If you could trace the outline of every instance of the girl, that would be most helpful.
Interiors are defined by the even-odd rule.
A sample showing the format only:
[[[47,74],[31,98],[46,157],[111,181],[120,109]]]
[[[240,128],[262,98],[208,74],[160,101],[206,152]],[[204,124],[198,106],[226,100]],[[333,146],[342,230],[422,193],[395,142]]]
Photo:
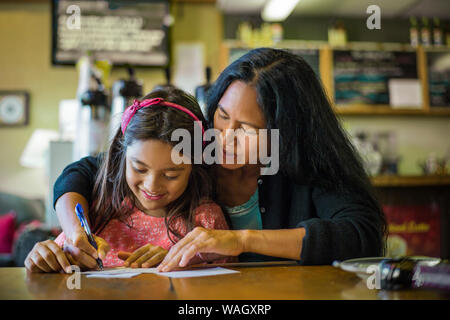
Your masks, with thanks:
[[[174,88],[167,88],[162,91],[155,91],[144,98],[142,102],[137,101],[123,113],[121,126],[114,137],[107,154],[102,161],[101,167],[93,188],[93,204],[89,213],[93,233],[97,234],[96,238],[99,248],[99,253],[105,267],[111,267],[124,265],[134,267],[151,267],[162,261],[170,247],[196,226],[200,226],[207,229],[227,229],[227,223],[219,206],[211,201],[212,186],[207,167],[202,164],[192,164],[194,152],[188,150],[180,156],[188,160],[176,165],[172,160],[172,148],[178,142],[170,140],[175,129],[186,129],[194,138],[194,126],[205,122],[199,107],[195,99],[182,91]],[[25,266],[32,271],[70,271],[69,263],[75,263],[86,268],[92,268],[96,266],[95,260],[76,260],[77,248],[62,232],[54,242],[49,240],[36,245],[26,259]],[[75,237],[82,238],[85,234],[74,215],[71,224],[76,227]],[[88,208],[85,202],[81,201],[84,208]]]

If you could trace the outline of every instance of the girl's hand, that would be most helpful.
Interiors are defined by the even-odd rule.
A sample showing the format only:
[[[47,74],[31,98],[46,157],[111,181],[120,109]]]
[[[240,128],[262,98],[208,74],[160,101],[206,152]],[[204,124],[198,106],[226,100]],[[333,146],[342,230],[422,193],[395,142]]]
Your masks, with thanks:
[[[196,227],[171,248],[169,252],[159,266],[157,267],[158,271],[167,272],[175,269],[176,268],[187,266],[193,257],[199,253],[213,253],[226,256],[236,256],[244,252],[244,239],[238,231],[228,230],[211,230],[200,227]]]
[[[106,255],[110,248],[109,244],[103,239],[97,236],[93,235],[94,238],[97,244],[98,250],[96,250],[89,242],[86,234],[83,229],[79,229],[72,233],[71,237],[66,237],[64,245],[64,251],[74,257],[75,260],[79,262],[80,267],[84,269],[96,269],[98,266],[96,260],[98,257],[102,260],[106,258]]]
[[[77,263],[70,254],[66,254],[54,241],[50,240],[45,241],[36,243],[33,248],[27,256],[24,263],[26,269],[32,272],[61,272],[72,273],[71,265],[77,265]]]
[[[136,250],[132,253],[124,252],[119,252],[118,257],[124,261],[124,266],[128,267],[129,265],[133,268],[149,268],[154,266],[160,263],[164,258],[167,255],[168,251],[158,246],[154,246],[150,244],[148,244]]]

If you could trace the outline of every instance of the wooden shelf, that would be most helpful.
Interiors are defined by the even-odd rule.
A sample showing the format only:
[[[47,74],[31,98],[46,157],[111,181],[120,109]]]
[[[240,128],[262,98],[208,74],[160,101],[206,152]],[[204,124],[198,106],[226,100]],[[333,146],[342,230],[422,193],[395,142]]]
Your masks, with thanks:
[[[393,108],[389,105],[372,105],[359,103],[344,105],[337,104],[333,106],[336,114],[346,116],[406,116],[429,117],[450,117],[450,107],[434,107],[430,106],[429,97],[428,76],[426,52],[450,52],[450,47],[441,47],[437,48],[431,47],[424,48],[423,46],[413,47],[408,44],[392,43],[375,43],[365,42],[349,43],[345,47],[333,48],[326,42],[320,41],[285,40],[272,46],[276,48],[301,49],[317,49],[319,52],[319,71],[321,81],[330,101],[334,102],[333,54],[333,50],[378,50],[413,51],[417,53],[417,68],[418,78],[422,87],[423,105],[419,108]],[[230,48],[252,49],[240,40],[224,40],[221,45],[220,56],[220,65],[222,70],[229,64],[230,54]]]
[[[432,175],[410,176],[385,175],[375,176],[370,178],[374,187],[399,187],[432,186],[450,186],[450,175]]]
[[[350,105],[338,105],[334,107],[335,112],[340,115],[385,115],[389,116],[402,115],[430,116],[450,116],[450,108],[442,107],[432,107],[428,110],[424,109],[413,109],[405,108],[401,109],[393,108],[388,105],[375,105],[355,104]]]
[[[434,115],[450,115],[450,107],[434,107],[430,106],[430,108],[429,112]]]

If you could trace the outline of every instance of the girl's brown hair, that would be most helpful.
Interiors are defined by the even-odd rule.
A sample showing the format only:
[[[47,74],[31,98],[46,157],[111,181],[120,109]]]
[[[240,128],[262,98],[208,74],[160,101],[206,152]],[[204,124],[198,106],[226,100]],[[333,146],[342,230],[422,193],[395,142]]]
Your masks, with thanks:
[[[129,187],[126,180],[126,148],[136,141],[144,141],[150,139],[155,139],[174,146],[179,142],[171,140],[173,131],[180,128],[189,131],[192,142],[194,136],[194,119],[182,111],[170,107],[159,105],[154,105],[139,110],[134,114],[123,135],[120,127],[117,131],[106,154],[103,158],[95,183],[93,193],[94,204],[90,214],[93,231],[97,233],[101,232],[112,219],[117,219],[127,224],[131,227],[127,220],[135,208],[141,209],[138,201]],[[194,164],[194,157],[193,147],[195,143],[191,143],[192,149],[189,155],[183,155],[191,158],[192,170],[186,190],[180,197],[168,205],[166,212],[165,221],[169,238],[174,243],[171,234],[181,238],[177,231],[173,229],[172,224],[175,218],[182,217],[186,223],[188,231],[193,228],[193,216],[195,208],[199,206],[202,199],[211,198],[213,190],[208,166],[204,164]],[[166,87],[154,90],[142,99],[161,98],[166,101],[178,104],[190,110],[201,120],[204,128],[206,128],[206,121],[195,98],[181,90],[174,87]],[[124,200],[130,200],[126,204]]]

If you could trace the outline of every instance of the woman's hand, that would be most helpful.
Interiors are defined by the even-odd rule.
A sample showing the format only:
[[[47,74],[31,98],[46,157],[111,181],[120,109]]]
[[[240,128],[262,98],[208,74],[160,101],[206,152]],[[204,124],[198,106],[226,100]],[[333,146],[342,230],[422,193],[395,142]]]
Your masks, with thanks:
[[[93,269],[97,268],[97,264],[96,259],[98,258],[102,259],[102,260],[106,258],[106,255],[110,248],[109,244],[103,239],[97,236],[93,235],[94,238],[97,244],[98,250],[95,249],[89,242],[86,234],[83,229],[79,229],[74,231],[70,237],[66,236],[66,240],[64,244],[64,251],[72,256],[75,260],[79,262],[78,265],[84,269]]]
[[[244,252],[244,240],[241,232],[232,230],[211,230],[200,227],[196,227],[170,249],[165,258],[158,267],[158,271],[167,272],[179,267],[185,267],[193,257],[199,253],[213,253],[226,256],[236,256]]]
[[[70,254],[64,252],[54,241],[50,240],[45,241],[36,243],[33,248],[27,256],[24,263],[26,269],[32,272],[61,272],[72,273],[71,265],[77,265],[77,263]]]
[[[154,266],[160,263],[164,258],[167,255],[168,251],[158,246],[154,246],[150,244],[146,244],[148,245],[143,246],[136,250],[132,253],[124,252],[119,252],[118,257],[124,261],[124,266],[130,266],[133,268],[149,268]]]

